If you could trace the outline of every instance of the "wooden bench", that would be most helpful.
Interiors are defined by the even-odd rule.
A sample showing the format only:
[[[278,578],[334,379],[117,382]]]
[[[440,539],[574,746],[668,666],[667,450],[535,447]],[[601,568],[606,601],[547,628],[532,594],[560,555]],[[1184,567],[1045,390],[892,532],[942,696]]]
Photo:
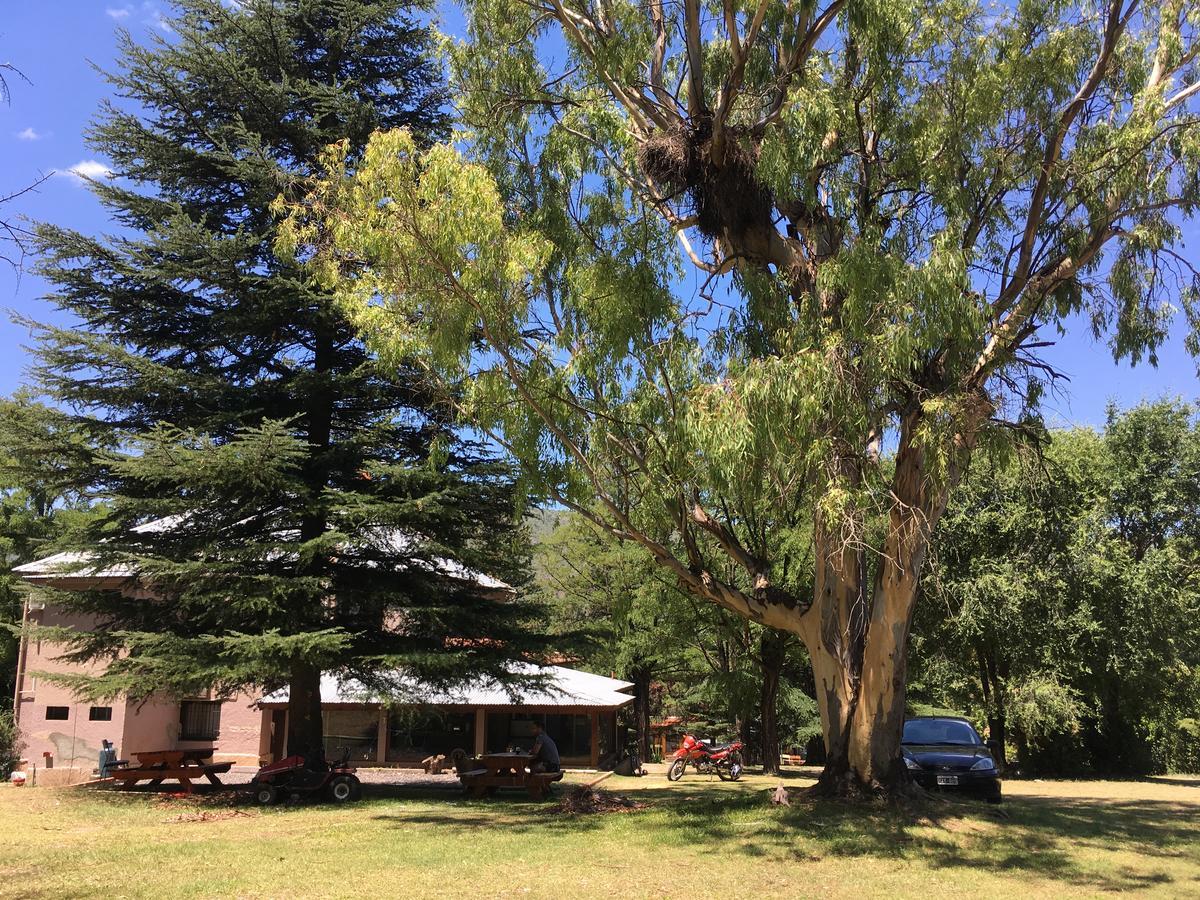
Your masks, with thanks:
[[[215,748],[204,748],[193,750],[149,751],[134,753],[138,760],[138,764],[113,770],[109,773],[114,780],[122,782],[124,788],[131,788],[141,781],[148,781],[150,787],[156,787],[167,779],[178,781],[186,793],[191,793],[193,780],[203,778],[213,785],[223,786],[217,775],[227,773],[232,768],[233,762],[215,763],[206,763],[202,761],[212,757]]]
[[[556,772],[530,773],[527,789],[534,800],[541,800],[549,793],[551,784],[563,779],[563,771]]]
[[[525,770],[531,758],[526,754],[505,753],[484,755],[481,760],[484,767],[461,773],[459,777],[467,794],[476,797],[492,796],[501,788],[525,788],[533,800],[541,800],[546,796],[552,783],[563,778],[563,772],[530,772]]]

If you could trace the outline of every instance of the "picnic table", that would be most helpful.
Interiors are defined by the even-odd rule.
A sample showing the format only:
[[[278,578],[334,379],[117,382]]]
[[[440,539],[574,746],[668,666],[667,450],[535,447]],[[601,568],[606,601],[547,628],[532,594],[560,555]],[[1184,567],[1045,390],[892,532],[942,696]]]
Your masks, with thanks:
[[[122,782],[125,788],[131,788],[140,781],[148,781],[152,788],[168,779],[179,781],[185,793],[192,793],[192,780],[203,778],[217,786],[223,785],[217,775],[229,772],[233,762],[214,764],[204,762],[212,757],[217,748],[213,747],[177,750],[157,750],[136,752],[132,754],[137,760],[137,764],[113,769],[109,772],[110,777]]]
[[[466,792],[475,797],[493,796],[500,787],[525,788],[534,800],[540,800],[546,796],[551,783],[563,779],[562,771],[532,773],[527,769],[534,758],[529,754],[507,752],[484,754],[479,760],[482,767],[459,774]]]

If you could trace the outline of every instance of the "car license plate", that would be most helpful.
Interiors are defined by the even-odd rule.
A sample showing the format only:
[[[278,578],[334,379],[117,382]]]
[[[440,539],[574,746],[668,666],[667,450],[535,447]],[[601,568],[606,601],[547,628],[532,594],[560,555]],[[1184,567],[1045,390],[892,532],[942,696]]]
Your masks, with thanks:
[[[938,785],[956,786],[959,782],[958,776],[954,775],[938,775],[936,779]]]

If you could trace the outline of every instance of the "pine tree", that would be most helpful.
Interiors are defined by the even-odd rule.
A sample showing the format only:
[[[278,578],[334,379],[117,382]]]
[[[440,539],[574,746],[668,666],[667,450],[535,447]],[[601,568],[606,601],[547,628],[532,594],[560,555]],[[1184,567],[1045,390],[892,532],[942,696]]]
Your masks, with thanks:
[[[0,716],[13,710],[20,630],[27,587],[11,570],[46,553],[45,548],[70,530],[81,528],[91,512],[79,496],[60,481],[64,453],[72,460],[84,459],[90,452],[86,436],[78,433],[64,415],[33,402],[23,394],[0,400]],[[0,724],[0,756],[3,752],[3,728]],[[5,768],[0,758],[0,775]]]
[[[289,752],[302,752],[321,744],[320,679],[323,671],[356,678],[372,689],[395,692],[395,669],[443,684],[476,672],[505,678],[505,660],[529,650],[523,602],[478,571],[520,586],[527,560],[510,472],[455,430],[414,367],[383,376],[332,300],[292,261],[276,256],[272,200],[295,193],[328,143],[345,140],[352,158],[374,129],[405,126],[428,142],[446,133],[445,92],[430,32],[400,0],[179,0],[171,24],[176,35],[141,45],[123,33],[118,70],[106,76],[122,103],[105,103],[88,137],[92,148],[112,161],[113,177],[91,185],[122,232],[102,239],[49,225],[38,228],[43,276],[57,287],[49,301],[79,321],[73,329],[40,326],[35,376],[42,391],[110,447],[76,464],[77,486],[107,499],[107,513],[82,543],[102,565],[121,564],[153,591],[95,592],[61,599],[106,624],[89,635],[68,635],[73,658],[110,660],[106,675],[70,681],[83,696],[108,696],[290,686]]]

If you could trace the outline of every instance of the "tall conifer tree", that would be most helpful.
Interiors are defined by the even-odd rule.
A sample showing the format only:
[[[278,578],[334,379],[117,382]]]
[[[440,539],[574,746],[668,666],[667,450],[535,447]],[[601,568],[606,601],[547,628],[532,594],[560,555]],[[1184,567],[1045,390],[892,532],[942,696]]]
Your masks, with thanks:
[[[113,177],[91,184],[122,233],[98,239],[49,224],[38,229],[43,274],[56,288],[49,301],[78,320],[78,328],[39,326],[37,380],[44,393],[119,452],[99,451],[76,466],[76,483],[106,498],[109,511],[85,543],[102,565],[121,564],[154,590],[79,594],[62,600],[106,624],[92,634],[67,636],[75,658],[111,660],[105,676],[72,682],[81,695],[133,695],[290,686],[289,751],[305,751],[321,743],[320,680],[323,672],[356,677],[371,687],[392,691],[394,669],[446,682],[472,672],[504,677],[506,660],[531,648],[520,629],[525,607],[480,571],[519,585],[526,561],[509,473],[454,430],[413,368],[383,377],[332,301],[295,263],[275,256],[276,223],[269,206],[313,173],[320,150],[345,139],[352,158],[374,129],[407,126],[427,142],[445,134],[444,87],[429,32],[401,0],[178,0],[170,36],[142,45],[123,32],[118,70],[106,75],[120,101],[104,104],[89,135],[92,148],[112,161]]]

